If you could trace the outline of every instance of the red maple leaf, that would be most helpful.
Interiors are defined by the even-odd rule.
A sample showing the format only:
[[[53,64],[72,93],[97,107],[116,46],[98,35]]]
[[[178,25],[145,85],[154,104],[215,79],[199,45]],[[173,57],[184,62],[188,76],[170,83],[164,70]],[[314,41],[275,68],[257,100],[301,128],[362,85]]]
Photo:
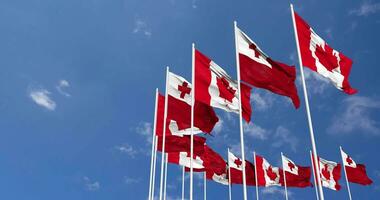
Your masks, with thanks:
[[[217,78],[217,85],[219,89],[219,95],[220,97],[225,99],[230,102],[232,102],[232,100],[235,96],[236,90],[232,87],[230,85],[229,81],[223,77],[221,78]]]
[[[319,45],[316,46],[316,51],[315,53],[320,62],[327,70],[331,71],[337,67],[338,67],[338,61],[337,57],[333,54],[333,49],[326,44],[325,45],[324,49]]]
[[[269,166],[269,167],[266,171],[267,175],[270,179],[274,181],[277,177],[277,174],[273,172],[272,167],[273,166]]]
[[[328,180],[332,179],[331,178],[331,175],[328,169],[328,165],[326,164],[325,163],[324,167],[321,172],[324,177]]]

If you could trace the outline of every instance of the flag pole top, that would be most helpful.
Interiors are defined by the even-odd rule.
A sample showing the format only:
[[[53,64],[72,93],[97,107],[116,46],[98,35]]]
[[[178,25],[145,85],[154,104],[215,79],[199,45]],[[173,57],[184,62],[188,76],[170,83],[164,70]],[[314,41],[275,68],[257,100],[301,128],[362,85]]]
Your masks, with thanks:
[[[234,26],[237,26],[237,22],[238,21],[234,20]]]
[[[195,47],[195,43],[193,41],[192,45],[193,49]]]

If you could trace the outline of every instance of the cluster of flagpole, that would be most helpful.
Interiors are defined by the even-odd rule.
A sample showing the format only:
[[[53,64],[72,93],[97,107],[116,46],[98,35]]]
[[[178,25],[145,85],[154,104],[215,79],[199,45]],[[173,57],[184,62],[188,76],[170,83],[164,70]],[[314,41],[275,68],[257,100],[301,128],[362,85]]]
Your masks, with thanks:
[[[324,195],[321,180],[321,176],[319,163],[311,113],[310,108],[306,83],[303,66],[299,38],[297,31],[295,15],[294,9],[292,4],[290,4],[294,33],[296,43],[299,66],[301,77],[305,107],[309,131],[312,150],[310,152],[310,157],[311,161],[315,187],[315,191],[317,200],[324,200]],[[235,52],[236,60],[237,80],[239,115],[240,147],[242,162],[242,173],[243,195],[243,199],[247,200],[247,188],[246,165],[244,139],[243,121],[242,100],[240,68],[240,64],[238,48],[238,30],[237,22],[234,20]],[[162,146],[159,194],[159,200],[166,200],[166,195],[168,155],[165,152],[165,142],[168,110],[169,67],[166,67],[166,74],[165,97],[162,137]],[[190,133],[190,151],[189,184],[189,199],[193,200],[194,180],[193,157],[194,159],[194,116],[195,94],[195,44],[192,43],[192,74],[191,105]],[[155,197],[156,160],[157,156],[158,136],[156,136],[157,124],[156,125],[157,118],[158,100],[159,96],[158,89],[156,90],[155,112],[152,138],[151,161],[150,169],[149,190],[148,199],[153,200]],[[231,173],[229,159],[228,160],[228,180],[229,200],[232,200],[231,177]],[[186,167],[182,165],[182,191],[181,198],[185,200],[185,175]],[[259,186],[257,172],[257,167],[255,167],[256,200],[259,200]],[[207,198],[207,181],[206,172],[204,172],[203,180],[204,200]],[[347,176],[346,168],[344,166],[344,172],[348,191],[349,199],[352,200],[348,177]],[[285,199],[288,200],[288,193],[285,169],[283,172],[285,191]],[[257,166],[256,156],[256,152],[253,152],[254,158],[254,165]],[[284,162],[282,158],[282,166],[284,169]],[[231,150],[227,149],[228,156]],[[342,161],[345,162],[342,154]],[[281,151],[281,156],[283,159],[283,154]],[[341,153],[343,149],[340,147]]]

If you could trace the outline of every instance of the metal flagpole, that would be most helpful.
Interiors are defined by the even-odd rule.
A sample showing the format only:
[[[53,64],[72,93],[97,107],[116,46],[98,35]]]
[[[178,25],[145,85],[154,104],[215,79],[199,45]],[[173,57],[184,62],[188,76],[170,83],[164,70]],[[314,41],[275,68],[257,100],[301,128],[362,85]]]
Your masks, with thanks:
[[[185,177],[185,166],[183,166],[182,169],[182,200],[184,200],[184,195],[185,189],[184,191]]]
[[[154,117],[154,121],[152,137],[152,144],[151,159],[150,172],[149,189],[149,195],[148,199],[151,199],[152,193],[152,187],[153,171],[153,167],[155,146],[155,142],[156,124],[157,107],[158,103],[158,88],[156,88],[155,99],[155,106]]]
[[[195,45],[196,44],[192,43],[192,81],[191,100],[191,140],[190,151],[191,153],[190,160],[190,200],[193,200],[193,159],[191,158],[195,157],[192,155],[194,154],[193,149],[194,137],[193,133],[194,123],[194,111],[195,91],[194,93],[195,87]]]
[[[313,159],[312,153],[310,150],[310,157],[312,165],[313,177],[314,179],[315,189],[317,200],[319,200],[318,190],[317,187],[318,187],[317,185],[316,176]]]
[[[285,194],[286,200],[288,200],[287,183],[286,180],[286,176],[284,164],[283,160],[284,162],[283,156],[284,158],[282,151],[281,153],[281,157],[283,170],[284,182],[285,190]]]
[[[165,141],[166,123],[167,113],[168,95],[168,84],[169,78],[168,80],[169,71],[169,67],[167,67],[166,70],[166,80],[165,99],[164,112],[163,129],[163,133],[162,131],[163,136],[162,145],[161,162],[161,166],[160,185],[160,191],[159,200],[163,200],[163,187],[164,173],[164,169],[165,159],[164,161],[165,155]]]
[[[154,155],[153,172],[152,183],[152,187],[151,200],[155,199],[154,198],[155,184],[156,169],[157,155],[157,148],[158,140],[158,136],[155,136],[155,148]]]
[[[207,198],[207,183],[206,170],[204,173],[204,200],[208,199]]]
[[[241,95],[240,76],[240,65],[238,51],[238,43],[236,34],[237,30],[237,23],[238,22],[234,21],[234,25],[235,43],[236,65],[237,69],[237,81],[238,85],[239,101],[239,113],[240,133],[241,153],[242,158],[243,182],[243,192],[244,200],[247,200],[247,188],[246,183],[245,164],[245,155],[244,140],[243,127],[242,110],[241,99],[242,95]]]
[[[346,168],[344,163],[345,163],[343,156],[343,151],[341,146],[340,145],[340,149],[341,153],[340,151],[341,154],[343,166],[345,175],[346,182],[349,196],[349,199],[352,200],[352,198],[349,184],[347,175]]]
[[[311,139],[312,147],[315,163],[318,163],[317,156],[317,152],[314,135],[312,122],[310,110],[309,105],[307,90],[304,75],[300,49],[299,44],[298,36],[296,28],[296,24],[295,19],[293,6],[294,5],[290,4],[292,15],[293,25],[295,36],[299,61],[299,66],[301,74],[302,83],[304,95],[306,109],[310,134]],[[317,174],[317,182],[320,183],[321,178],[320,175],[319,165],[317,164],[315,168],[316,168]],[[318,183],[319,192],[321,200],[324,200],[322,185]]]
[[[230,169],[229,156],[230,152],[228,147],[228,175],[229,173],[228,181],[229,185],[228,183],[229,189],[229,200],[232,200],[232,196],[231,185],[231,173]]]
[[[167,174],[168,160],[168,155],[169,154],[165,153],[165,171],[164,186],[164,195],[163,199],[166,200],[166,195],[167,197],[166,193],[167,185]]]
[[[259,200],[258,184],[257,169],[256,157],[256,153],[254,150],[254,158],[255,172],[255,177],[256,191],[256,200]]]

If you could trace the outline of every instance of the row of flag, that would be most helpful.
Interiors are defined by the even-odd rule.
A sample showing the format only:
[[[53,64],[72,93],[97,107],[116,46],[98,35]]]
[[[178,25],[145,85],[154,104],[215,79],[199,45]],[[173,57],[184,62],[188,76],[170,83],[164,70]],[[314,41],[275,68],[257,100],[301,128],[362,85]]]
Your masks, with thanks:
[[[168,162],[180,165],[190,172],[190,199],[192,200],[192,172],[205,172],[206,178],[225,185],[238,184],[243,185],[246,200],[246,185],[267,186],[306,187],[313,185],[310,181],[311,171],[314,171],[315,185],[319,187],[320,199],[324,199],[321,185],[334,190],[339,190],[340,186],[338,182],[341,176],[341,165],[336,162],[328,161],[317,156],[308,104],[306,88],[303,82],[313,152],[311,156],[313,163],[319,163],[312,168],[299,166],[282,154],[282,168],[272,166],[266,159],[258,155],[254,155],[254,164],[245,159],[242,121],[251,122],[252,109],[250,104],[251,92],[253,87],[265,89],[279,95],[289,97],[296,109],[300,107],[300,101],[296,85],[296,68],[272,59],[263,52],[255,42],[237,26],[235,21],[235,36],[237,69],[238,75],[237,80],[233,79],[226,71],[193,45],[192,56],[193,61],[192,74],[192,83],[167,69],[166,80],[166,90],[164,95],[156,91],[156,101],[154,135],[152,145],[152,163],[154,157],[154,165],[151,169],[150,191],[149,198],[154,199],[154,182],[156,155],[157,151],[163,152],[161,162],[160,200],[165,199],[166,194],[162,194],[164,164]],[[348,80],[353,62],[346,56],[329,46],[291,7],[294,27],[301,68],[302,81],[304,81],[302,65],[326,78],[338,89],[350,95],[354,94],[358,91],[351,87]],[[206,143],[206,138],[198,135],[200,133],[210,134],[219,120],[213,108],[239,114],[240,118],[240,125],[242,158],[238,158],[229,151],[227,161],[210,147]],[[364,165],[355,163],[348,155],[341,150],[342,159],[347,180],[349,182],[367,185],[372,183],[366,173]]]

